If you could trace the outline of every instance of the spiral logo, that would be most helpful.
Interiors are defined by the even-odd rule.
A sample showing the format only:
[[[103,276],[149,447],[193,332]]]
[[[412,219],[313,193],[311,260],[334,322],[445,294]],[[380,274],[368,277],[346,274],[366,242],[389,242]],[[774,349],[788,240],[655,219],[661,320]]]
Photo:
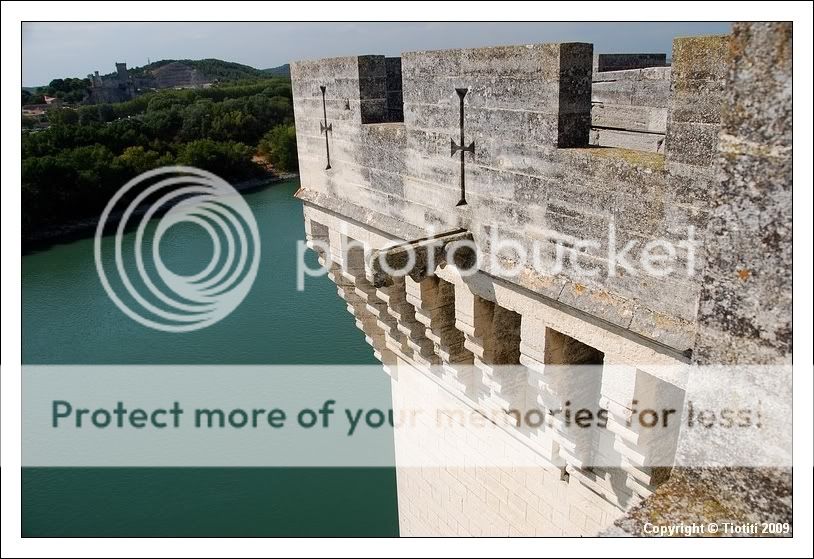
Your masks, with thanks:
[[[259,265],[260,245],[258,228],[252,212],[242,196],[226,181],[212,173],[191,167],[168,166],[146,172],[131,180],[115,193],[102,214],[95,233],[94,251],[97,273],[109,297],[129,317],[147,327],[166,332],[187,332],[207,327],[229,315],[244,299],[254,282]],[[160,247],[162,239],[170,228],[179,224],[194,224],[206,231],[213,246],[211,259],[201,271],[187,275],[175,273],[161,260]],[[112,258],[108,248],[112,238],[105,235],[106,227],[115,227]],[[149,222],[160,215],[157,224]]]

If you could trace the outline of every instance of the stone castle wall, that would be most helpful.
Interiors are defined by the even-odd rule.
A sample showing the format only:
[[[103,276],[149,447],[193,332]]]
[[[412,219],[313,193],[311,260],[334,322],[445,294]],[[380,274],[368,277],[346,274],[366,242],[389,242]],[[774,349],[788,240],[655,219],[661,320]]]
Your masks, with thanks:
[[[374,352],[392,378],[394,408],[406,408],[418,401],[441,407],[454,400],[493,420],[489,436],[439,437],[437,430],[409,438],[396,431],[396,458],[453,456],[446,466],[397,469],[401,533],[407,535],[587,535],[604,531],[631,508],[643,517],[654,514],[647,505],[672,494],[662,488],[688,481],[681,472],[665,483],[671,468],[651,468],[685,452],[681,432],[660,433],[658,439],[626,426],[636,400],[680,402],[695,388],[688,385],[688,363],[734,363],[733,350],[747,362],[778,363],[790,358],[786,316],[790,306],[790,152],[790,52],[783,48],[791,27],[741,23],[730,36],[675,39],[671,68],[609,70],[596,81],[592,45],[575,43],[404,53],[399,62],[380,56],[347,57],[295,63],[291,67],[306,234]],[[494,230],[526,247],[576,243],[581,238],[605,239],[611,225],[619,243],[663,238],[680,246],[690,228],[698,240],[677,255],[679,261],[696,260],[696,274],[659,278],[601,273],[589,279],[566,270],[550,275],[529,268],[518,276],[505,277],[488,259],[512,260],[491,243]],[[473,277],[462,277],[452,265],[418,278],[391,278],[382,284],[365,256],[394,244],[457,230],[467,231],[485,257]],[[506,409],[538,406],[555,407],[568,402],[608,410],[608,429],[579,436],[555,421],[536,431],[518,427],[505,417]],[[643,134],[665,134],[657,150],[590,147],[592,124],[621,122],[638,122]],[[474,154],[465,154],[466,205],[459,206],[461,161],[449,151],[459,141],[460,89],[465,88],[465,145],[474,141]],[[579,252],[584,261],[606,270],[610,240]],[[731,480],[728,496],[748,486],[750,479],[715,472],[706,478]],[[593,364],[601,374],[563,373],[556,365]],[[537,464],[530,469],[504,465],[507,455]],[[615,111],[596,110],[600,95],[615,99]],[[731,261],[737,249],[753,256],[743,263]],[[778,257],[767,262],[760,254],[772,246]],[[768,61],[782,73],[768,76]],[[760,302],[768,293],[777,304]]]
[[[366,56],[293,63],[292,82],[303,191],[301,198],[404,238],[422,237],[429,233],[462,228],[471,230],[484,256],[492,253],[488,241],[493,231],[552,258],[557,243],[571,244],[583,238],[596,239],[600,246],[584,250],[584,265],[601,271],[589,281],[571,274],[541,275],[530,269],[512,281],[539,294],[652,339],[681,352],[692,348],[700,278],[677,275],[647,284],[635,277],[603,274],[608,264],[608,231],[613,225],[619,247],[632,240],[641,248],[648,239],[660,238],[679,243],[688,236],[688,227],[703,228],[708,216],[708,193],[718,126],[716,122],[695,123],[686,106],[715,107],[722,96],[723,64],[727,38],[707,38],[703,44],[678,38],[674,63],[681,69],[681,56],[700,58],[721,72],[704,77],[704,91],[691,90],[698,81],[671,79],[671,96],[664,154],[590,147],[592,45],[568,44],[407,53],[401,57],[404,110],[404,123],[387,122],[387,84],[384,57]],[[459,99],[454,89],[465,87],[466,142],[475,141],[475,155],[466,157],[466,206],[458,208],[460,161],[450,155],[450,138],[459,138]],[[326,171],[325,135],[320,132],[324,84],[332,168]],[[499,275],[486,261],[483,271]],[[688,250],[678,252],[679,262],[688,257]],[[499,254],[501,261],[511,262],[511,254]]]
[[[91,85],[89,93],[88,102],[96,104],[109,103],[115,103],[127,101],[136,96],[136,87],[134,82],[131,78],[125,63],[116,62],[115,65],[116,71],[112,77],[104,77],[100,76],[98,71],[87,76]]]
[[[454,464],[470,462],[472,466],[448,466],[401,467],[397,469],[400,528],[401,536],[457,535],[465,536],[591,536],[608,527],[623,514],[621,509],[609,501],[600,498],[576,478],[563,478],[562,472],[540,457],[534,449],[497,428],[486,432],[470,432],[468,436],[449,436],[443,439],[442,449]],[[399,380],[393,382],[393,411],[399,413],[420,400],[430,407],[445,410],[455,406],[454,395],[408,363],[397,363]],[[429,456],[440,451],[435,426],[431,421],[419,431],[403,437],[397,429],[395,442],[397,465],[403,457]],[[525,464],[537,462],[537,466],[491,467],[485,465],[508,454],[519,456],[518,460]]]
[[[598,72],[594,70],[592,88],[591,135],[590,144],[598,146],[617,147],[663,154],[667,122],[670,91],[671,68],[662,66]]]
[[[696,358],[705,363],[768,363],[789,362],[791,357],[792,275],[792,25],[778,23],[757,25],[737,24],[733,30],[733,42],[727,72],[726,98],[723,105],[720,147],[714,158],[722,180],[715,183],[710,194],[711,218],[708,222],[705,243],[709,254],[699,308],[699,334],[695,350]]]
[[[568,309],[481,273],[466,279],[450,266],[418,282],[406,277],[390,286],[376,287],[371,282],[363,253],[384,248],[397,239],[384,232],[313,205],[305,205],[306,240],[331,270],[329,275],[374,352],[392,378],[393,409],[397,418],[416,406],[440,410],[453,409],[456,403],[487,417],[498,418],[487,432],[464,429],[458,432],[434,429],[431,421],[418,431],[395,431],[396,460],[397,474],[401,534],[408,535],[591,535],[609,527],[628,508],[653,493],[663,473],[646,465],[659,454],[657,462],[674,452],[678,433],[660,433],[659,441],[630,429],[624,422],[633,401],[657,390],[681,405],[684,362],[636,339],[626,332],[574,316]],[[557,424],[531,429],[506,419],[505,409],[538,409],[545,405],[610,409],[609,430],[582,436]],[[603,375],[571,370],[546,370],[546,366],[586,361],[587,354],[608,368]],[[593,462],[604,467],[586,467]]]

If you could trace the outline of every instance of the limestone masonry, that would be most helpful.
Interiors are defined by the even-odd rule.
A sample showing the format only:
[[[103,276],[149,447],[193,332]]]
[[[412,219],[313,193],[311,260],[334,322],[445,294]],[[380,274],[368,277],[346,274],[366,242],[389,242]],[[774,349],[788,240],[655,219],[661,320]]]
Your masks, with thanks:
[[[664,54],[594,54],[591,43],[565,43],[402,53],[401,58],[367,55],[291,63],[291,72],[306,236],[392,380],[394,411],[420,402],[444,409],[456,401],[491,418],[504,414],[492,432],[450,437],[396,435],[396,457],[450,453],[461,466],[397,468],[401,535],[548,535],[641,534],[643,522],[691,520],[688,516],[791,522],[791,468],[683,468],[697,450],[685,430],[660,431],[657,437],[627,424],[638,397],[657,403],[684,402],[703,388],[705,394],[735,390],[723,377],[695,384],[689,366],[791,364],[791,23],[738,23],[729,36],[676,38],[670,66]],[[579,405],[607,410],[607,429],[576,434],[553,419],[540,431],[515,426],[505,412],[544,404],[548,407]],[[740,391],[765,394],[763,406],[791,409],[790,386],[744,373]],[[475,274],[463,274],[461,262],[431,261],[434,243],[472,242],[479,257]],[[654,240],[668,251],[674,272],[656,276],[618,264],[619,250],[631,261],[645,260]],[[408,277],[385,273],[370,257],[375,254],[397,262],[408,249],[417,251],[420,263]],[[572,253],[571,265],[542,269],[518,255],[538,253],[548,261]],[[737,439],[723,438],[715,444],[734,456],[742,449]],[[537,468],[506,466],[494,457],[517,456]],[[791,434],[772,451],[785,452]],[[584,365],[570,371],[553,365]]]

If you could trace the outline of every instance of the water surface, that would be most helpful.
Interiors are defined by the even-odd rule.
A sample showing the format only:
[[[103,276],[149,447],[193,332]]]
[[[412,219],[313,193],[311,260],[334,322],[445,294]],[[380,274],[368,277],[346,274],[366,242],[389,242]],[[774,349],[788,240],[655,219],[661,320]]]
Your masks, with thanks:
[[[328,277],[306,277],[305,291],[296,291],[296,241],[304,237],[301,203],[292,196],[299,184],[293,180],[245,194],[261,232],[262,254],[258,275],[248,296],[230,316],[204,330],[174,335],[146,328],[124,315],[106,295],[95,271],[92,238],[62,243],[23,256],[22,351],[24,364],[348,364],[375,364],[375,358]],[[273,536],[278,535],[385,536],[398,534],[394,469],[173,468],[23,468],[23,534],[33,536]],[[161,244],[161,255],[173,271],[190,272],[204,267],[213,245],[201,228],[173,228]],[[389,378],[383,373],[373,376],[360,369],[360,375],[343,381],[378,388],[389,402]],[[393,454],[392,445],[370,451]],[[317,267],[315,255],[307,254],[309,266]]]

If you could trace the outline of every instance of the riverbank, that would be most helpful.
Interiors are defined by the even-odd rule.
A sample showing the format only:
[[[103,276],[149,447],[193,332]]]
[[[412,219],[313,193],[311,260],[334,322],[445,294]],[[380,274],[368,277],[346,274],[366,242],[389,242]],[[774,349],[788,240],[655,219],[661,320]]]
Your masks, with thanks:
[[[22,234],[22,254],[47,247],[58,242],[66,242],[86,237],[94,233],[99,222],[99,217],[89,218],[52,226],[32,232]],[[298,173],[275,173],[256,178],[234,183],[231,185],[239,192],[244,193],[275,184],[289,181],[298,178]],[[122,218],[122,212],[114,212],[109,215],[109,222],[115,224]],[[134,210],[133,215],[137,216],[142,215],[148,210],[149,204]]]

